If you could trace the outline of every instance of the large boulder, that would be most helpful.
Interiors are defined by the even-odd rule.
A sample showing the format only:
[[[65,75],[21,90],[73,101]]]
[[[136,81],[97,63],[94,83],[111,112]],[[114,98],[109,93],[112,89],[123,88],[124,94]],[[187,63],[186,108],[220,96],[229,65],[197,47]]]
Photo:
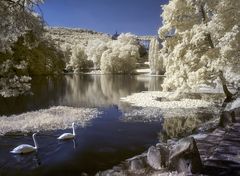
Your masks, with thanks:
[[[152,146],[148,149],[147,156],[147,161],[150,166],[154,169],[158,170],[162,169],[161,164],[161,156],[160,152],[156,147]]]
[[[194,174],[199,173],[201,172],[203,167],[198,149],[195,141],[193,137],[188,137],[183,139],[182,139],[174,146],[170,152],[169,159],[169,168],[172,170],[176,170],[180,173],[183,172],[188,173],[190,172]]]
[[[169,151],[167,147],[160,143],[155,146],[157,147],[152,146],[148,149],[147,156],[147,162],[152,168],[156,170],[160,170],[164,168],[166,168],[169,155]]]

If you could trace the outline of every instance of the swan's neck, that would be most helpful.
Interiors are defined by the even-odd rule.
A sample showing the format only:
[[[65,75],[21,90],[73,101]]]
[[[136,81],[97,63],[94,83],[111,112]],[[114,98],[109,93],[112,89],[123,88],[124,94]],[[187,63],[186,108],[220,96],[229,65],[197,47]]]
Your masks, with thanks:
[[[72,126],[73,130],[73,135],[75,135],[75,129],[74,125]]]
[[[36,140],[34,135],[33,137],[34,145],[35,149],[38,149],[38,145]]]

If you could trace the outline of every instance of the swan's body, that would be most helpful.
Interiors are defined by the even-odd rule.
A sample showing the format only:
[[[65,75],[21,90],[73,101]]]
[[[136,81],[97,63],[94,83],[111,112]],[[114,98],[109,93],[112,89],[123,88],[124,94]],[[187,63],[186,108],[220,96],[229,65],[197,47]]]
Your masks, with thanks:
[[[70,133],[65,133],[63,134],[56,139],[63,140],[72,139],[76,136],[74,134]]]
[[[75,138],[75,132],[74,123],[72,123],[72,127],[73,131],[72,133],[65,133],[58,137],[57,139],[62,140],[72,139]]]
[[[32,135],[34,143],[35,146],[34,146],[27,144],[23,144],[18,146],[11,151],[10,152],[10,153],[17,154],[24,154],[33,152],[37,151],[38,147],[35,137],[36,135],[36,133],[35,133]]]

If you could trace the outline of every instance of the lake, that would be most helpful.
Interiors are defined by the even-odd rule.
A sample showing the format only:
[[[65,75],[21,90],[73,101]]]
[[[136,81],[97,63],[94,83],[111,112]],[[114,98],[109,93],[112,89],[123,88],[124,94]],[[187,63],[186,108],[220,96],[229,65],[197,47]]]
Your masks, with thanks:
[[[31,134],[29,133],[23,134],[19,133],[9,134],[0,137],[0,175],[77,175],[84,173],[92,175],[98,171],[108,169],[126,159],[142,152],[158,141],[158,133],[161,129],[161,122],[127,122],[122,120],[123,112],[125,109],[129,111],[134,108],[125,103],[120,102],[120,98],[138,92],[152,90],[161,90],[161,86],[163,79],[162,77],[154,77],[138,75],[134,76],[130,75],[62,75],[58,76],[45,76],[33,77],[32,84],[31,94],[13,98],[0,98],[0,116],[7,115],[20,114],[41,109],[47,109],[54,106],[63,106],[81,108],[97,108],[101,113],[84,127],[78,126],[76,130],[77,135],[75,140],[65,141],[58,141],[56,138],[62,133],[71,131],[71,129],[61,130],[62,129],[54,130],[41,131],[36,135],[40,148],[38,152],[27,155],[13,155],[8,152],[18,145],[24,143],[33,144]]]

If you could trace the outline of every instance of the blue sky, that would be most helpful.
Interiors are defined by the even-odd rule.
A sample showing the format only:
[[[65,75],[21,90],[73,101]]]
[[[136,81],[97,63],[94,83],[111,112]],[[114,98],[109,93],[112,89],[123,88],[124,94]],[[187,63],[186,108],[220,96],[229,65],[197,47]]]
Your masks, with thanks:
[[[45,0],[45,3],[41,6],[44,16],[44,18],[48,25],[52,26],[75,27],[90,29],[100,32],[103,32],[111,34],[115,33],[115,31],[122,32],[130,32],[139,35],[156,35],[158,29],[161,24],[161,19],[160,17],[161,9],[160,5],[165,4],[169,1],[167,0]]]

